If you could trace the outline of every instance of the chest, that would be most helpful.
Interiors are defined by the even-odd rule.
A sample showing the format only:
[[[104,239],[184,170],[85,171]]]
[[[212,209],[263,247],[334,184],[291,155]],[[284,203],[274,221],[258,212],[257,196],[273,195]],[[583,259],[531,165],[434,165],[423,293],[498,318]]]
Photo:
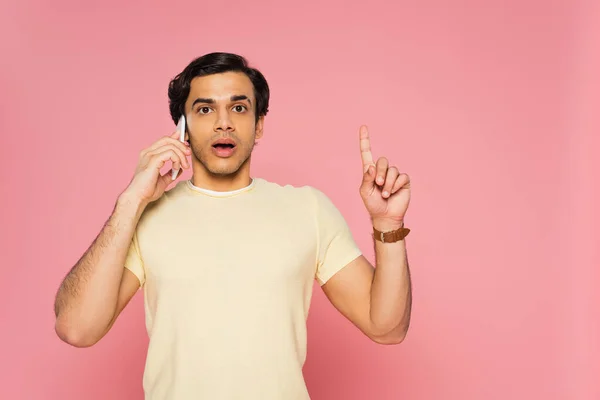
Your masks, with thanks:
[[[284,210],[258,206],[251,210],[242,211],[233,209],[226,212],[208,207],[201,213],[165,215],[156,221],[139,237],[140,249],[148,279],[157,285],[184,286],[193,283],[200,288],[205,287],[238,288],[252,286],[261,286],[267,288],[271,286],[284,287],[312,280],[316,269],[317,238],[314,217],[301,212],[294,213]]]

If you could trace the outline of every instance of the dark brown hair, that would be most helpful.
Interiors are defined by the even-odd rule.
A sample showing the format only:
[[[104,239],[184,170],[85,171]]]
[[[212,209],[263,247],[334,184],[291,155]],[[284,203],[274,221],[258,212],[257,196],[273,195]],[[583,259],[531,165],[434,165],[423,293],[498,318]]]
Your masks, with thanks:
[[[195,59],[180,73],[169,83],[168,93],[170,114],[175,124],[184,113],[184,106],[190,91],[191,81],[197,77],[227,72],[241,72],[248,76],[252,83],[254,88],[254,93],[256,100],[256,107],[255,111],[256,121],[262,116],[267,115],[270,93],[268,84],[262,73],[256,69],[248,66],[248,62],[244,57],[230,53],[216,52],[201,56]]]

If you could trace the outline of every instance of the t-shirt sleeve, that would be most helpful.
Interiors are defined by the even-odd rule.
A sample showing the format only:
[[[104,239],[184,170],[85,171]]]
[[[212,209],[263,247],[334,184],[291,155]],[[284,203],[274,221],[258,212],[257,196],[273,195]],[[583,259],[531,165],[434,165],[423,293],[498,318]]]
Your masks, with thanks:
[[[316,217],[318,241],[318,250],[316,274],[316,278],[320,285],[324,285],[327,281],[345,266],[362,254],[354,239],[345,219],[339,210],[325,194],[317,189],[313,188],[313,192],[316,202]]]
[[[140,287],[144,286],[145,280],[145,271],[142,258],[140,254],[138,241],[136,232],[133,237],[132,241],[129,247],[125,263],[125,267],[133,273],[137,277],[140,282]]]

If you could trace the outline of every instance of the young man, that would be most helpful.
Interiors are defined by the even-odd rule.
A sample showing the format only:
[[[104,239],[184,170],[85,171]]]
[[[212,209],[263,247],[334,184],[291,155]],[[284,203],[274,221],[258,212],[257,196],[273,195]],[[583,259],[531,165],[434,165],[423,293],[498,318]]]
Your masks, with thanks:
[[[281,186],[250,175],[251,154],[256,141],[263,136],[263,125],[269,102],[269,88],[261,72],[249,67],[243,57],[228,53],[212,53],[194,60],[169,86],[170,110],[174,122],[184,115],[187,121],[186,144],[177,140],[177,132],[160,139],[140,153],[139,164],[128,187],[119,195],[114,211],[92,245],[64,279],[56,297],[56,332],[63,341],[80,348],[96,344],[108,331],[137,290],[143,287],[146,322],[150,340],[143,382],[146,399],[309,399],[302,373],[306,350],[306,320],[315,278],[332,304],[374,342],[395,345],[404,339],[410,322],[411,286],[404,237],[408,232],[403,223],[410,197],[410,180],[384,159],[372,160],[367,129],[361,126],[359,139],[364,175],[359,191],[373,224],[377,265],[376,270],[361,254],[340,212],[323,193],[312,187]],[[172,180],[171,171],[161,176],[160,169],[170,160],[173,168],[193,169],[193,177],[165,191]]]

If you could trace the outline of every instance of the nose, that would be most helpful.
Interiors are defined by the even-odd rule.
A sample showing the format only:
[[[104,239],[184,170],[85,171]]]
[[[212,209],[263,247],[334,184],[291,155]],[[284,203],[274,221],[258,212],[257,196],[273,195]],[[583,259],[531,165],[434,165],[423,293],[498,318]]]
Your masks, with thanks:
[[[223,131],[227,132],[232,131],[234,130],[232,121],[228,112],[224,110],[217,112],[217,118],[215,122],[214,130],[217,131]]]

